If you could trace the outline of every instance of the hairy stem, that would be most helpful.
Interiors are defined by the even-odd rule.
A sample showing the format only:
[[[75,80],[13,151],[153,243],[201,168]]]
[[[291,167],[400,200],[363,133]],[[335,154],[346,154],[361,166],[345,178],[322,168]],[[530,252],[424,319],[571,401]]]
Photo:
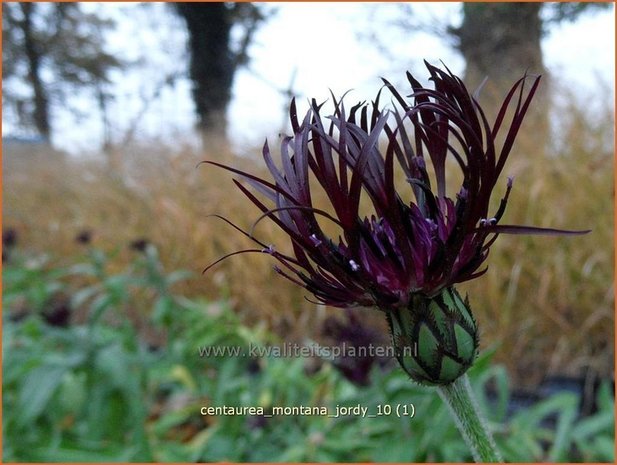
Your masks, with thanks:
[[[477,405],[475,401],[467,375],[465,374],[450,384],[438,387],[439,394],[448,406],[456,421],[457,427],[463,436],[471,451],[476,462],[504,462],[488,429],[484,420],[481,416]]]

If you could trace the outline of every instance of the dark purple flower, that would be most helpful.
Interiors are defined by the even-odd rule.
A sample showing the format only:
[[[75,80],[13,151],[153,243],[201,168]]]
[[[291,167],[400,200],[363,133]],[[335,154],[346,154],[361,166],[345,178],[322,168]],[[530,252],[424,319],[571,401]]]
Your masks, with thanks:
[[[269,181],[221,163],[206,161],[242,176],[254,191],[234,179],[235,184],[263,213],[256,223],[267,216],[291,238],[294,255],[286,255],[242,230],[262,248],[231,253],[264,252],[279,261],[276,271],[311,292],[319,302],[337,307],[374,306],[384,310],[407,306],[415,293],[431,298],[454,284],[478,277],[487,270],[480,268],[488,256],[490,246],[500,233],[555,234],[575,234],[580,233],[541,228],[500,224],[512,186],[512,179],[508,178],[501,204],[495,213],[488,212],[490,199],[541,78],[526,76],[518,80],[507,95],[494,122],[489,124],[480,106],[459,78],[427,63],[434,89],[424,88],[411,74],[407,74],[412,90],[410,103],[385,79],[385,85],[401,108],[393,111],[379,109],[379,94],[372,104],[359,103],[347,113],[342,100],[335,101],[335,114],[323,119],[321,108],[315,101],[302,121],[297,118],[295,100],[291,104],[290,115],[294,135],[283,138],[281,145],[281,167],[276,166],[267,141],[263,149],[263,158],[274,179]],[[453,197],[446,190],[446,160],[449,156],[456,161],[462,173],[463,183]],[[320,183],[329,199],[334,214],[315,207],[312,200],[311,177]],[[334,223],[341,230],[337,238],[327,235],[320,226],[323,220]],[[395,172],[398,168],[405,174],[409,189],[399,191],[395,186]],[[367,195],[374,209],[368,217],[360,215],[360,198]],[[505,124],[509,107],[513,112],[509,125]],[[504,143],[496,142],[501,135]]]

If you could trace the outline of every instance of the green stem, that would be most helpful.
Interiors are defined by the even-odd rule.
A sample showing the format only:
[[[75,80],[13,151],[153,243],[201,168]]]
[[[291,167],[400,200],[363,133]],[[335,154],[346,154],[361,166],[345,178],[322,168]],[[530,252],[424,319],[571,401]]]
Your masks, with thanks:
[[[438,387],[439,394],[448,406],[455,419],[458,428],[472,452],[475,462],[504,462],[488,429],[484,420],[481,416],[477,405],[475,401],[467,375],[465,374],[449,384]]]

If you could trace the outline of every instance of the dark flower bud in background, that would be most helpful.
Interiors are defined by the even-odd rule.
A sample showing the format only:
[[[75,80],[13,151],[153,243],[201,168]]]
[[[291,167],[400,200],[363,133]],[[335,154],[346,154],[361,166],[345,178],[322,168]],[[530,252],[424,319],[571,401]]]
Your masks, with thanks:
[[[2,244],[4,248],[10,248],[14,247],[17,243],[18,235],[17,230],[13,228],[8,228],[2,231]]]
[[[52,298],[47,304],[45,309],[42,313],[42,316],[46,323],[51,326],[60,327],[65,327],[69,326],[72,314],[72,310],[70,300],[66,295],[59,293]]]
[[[75,236],[75,241],[79,244],[87,245],[91,243],[92,241],[93,234],[91,230],[86,229],[81,231]]]
[[[8,261],[10,257],[11,251],[17,243],[18,239],[18,233],[16,229],[10,227],[2,230],[2,262]]]
[[[142,253],[145,252],[147,247],[150,243],[151,242],[147,239],[143,238],[139,238],[130,242],[129,247],[131,250]]]
[[[258,375],[261,371],[262,369],[258,359],[256,358],[251,358],[248,362],[247,366],[246,367],[247,373],[252,376]]]
[[[334,367],[338,369],[346,379],[360,386],[366,386],[370,384],[370,374],[375,365],[383,366],[390,359],[379,357],[376,353],[367,351],[367,347],[380,346],[388,342],[379,331],[363,322],[361,318],[351,309],[346,309],[344,321],[338,318],[330,317],[325,320],[322,329],[323,335],[332,340],[340,347],[344,346],[356,349],[353,356],[343,355],[333,361]]]

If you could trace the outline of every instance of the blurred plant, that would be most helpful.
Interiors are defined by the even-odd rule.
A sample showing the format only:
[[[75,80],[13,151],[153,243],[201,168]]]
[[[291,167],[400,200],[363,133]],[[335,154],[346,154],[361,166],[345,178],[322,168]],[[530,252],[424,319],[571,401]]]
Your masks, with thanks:
[[[145,349],[138,344],[136,331],[127,319],[122,325],[105,326],[101,324],[102,313],[111,308],[118,309],[125,300],[124,276],[106,276],[102,269],[107,257],[94,250],[89,262],[35,276],[37,280],[28,279],[4,289],[3,302],[9,309],[15,299],[33,294],[32,290],[46,289],[45,296],[36,300],[42,306],[49,306],[51,297],[59,288],[69,290],[68,285],[58,283],[58,278],[92,273],[103,283],[76,292],[71,300],[72,306],[79,306],[87,296],[98,294],[91,304],[88,326],[74,325],[59,327],[47,324],[34,314],[19,323],[5,322],[3,351],[4,359],[4,412],[12,412],[4,415],[5,458],[39,461],[111,461],[150,460],[145,428],[146,412],[142,399],[151,358]],[[17,266],[3,270],[3,278],[18,276],[25,271]],[[48,281],[53,285],[37,285],[37,281]],[[119,447],[124,443],[131,447]]]
[[[443,405],[427,387],[410,384],[402,370],[372,370],[368,386],[360,387],[348,381],[327,362],[315,374],[307,374],[305,359],[199,356],[200,348],[265,346],[279,340],[262,328],[244,327],[225,302],[191,301],[172,294],[175,330],[166,344],[152,353],[133,327],[99,319],[92,327],[76,324],[66,327],[51,327],[35,314],[17,322],[3,317],[3,457],[5,461],[107,462],[116,461],[198,462],[211,461],[255,462],[272,461],[321,462],[377,461],[384,462],[463,462],[472,459]],[[584,418],[578,417],[576,395],[555,393],[528,409],[511,412],[510,384],[503,366],[490,364],[494,351],[485,351],[468,372],[478,397],[480,407],[496,430],[496,440],[507,461],[614,461],[614,399],[607,383],[598,390],[597,412]],[[333,414],[337,405],[352,406],[360,404],[376,415],[380,406],[383,413],[372,418],[309,416],[203,416],[199,412],[202,406],[258,406],[269,412],[273,406],[325,406]],[[411,401],[416,409],[413,418],[385,414],[385,406],[408,405]],[[27,293],[26,288],[12,288],[2,296],[5,307]],[[24,263],[6,264],[2,273],[12,273]],[[141,257],[135,257],[134,269],[143,271]],[[485,394],[491,385],[494,396]]]
[[[7,266],[3,273],[3,300],[14,317],[28,313],[41,314],[55,295],[64,292],[67,288],[64,278],[68,275],[68,271],[63,268],[49,267],[50,258],[47,254],[36,257],[14,257],[15,266]]]
[[[86,310],[87,316],[87,329],[94,335],[103,319],[120,326],[126,345],[132,346],[136,335],[134,326],[139,326],[145,315],[152,320],[154,326],[171,331],[175,329],[173,311],[178,306],[177,297],[172,294],[171,289],[174,284],[191,276],[189,272],[182,270],[166,273],[160,261],[157,249],[153,244],[147,244],[140,255],[136,257],[123,271],[110,273],[110,262],[119,252],[108,254],[98,248],[89,248],[85,261],[69,266],[65,272],[65,276],[82,283],[79,288],[73,290],[70,300],[70,307],[76,311]]]
[[[45,260],[32,260],[3,269],[4,292],[3,305],[9,309],[22,300],[36,312],[19,326],[5,325],[4,349],[10,355],[5,357],[4,386],[9,395],[3,399],[16,414],[5,416],[5,431],[9,431],[9,454],[25,455],[34,461],[50,460],[54,457],[71,457],[78,461],[152,460],[147,439],[146,423],[147,407],[142,398],[147,387],[148,372],[156,358],[139,339],[139,334],[126,312],[140,290],[148,292],[153,303],[152,320],[156,325],[170,325],[173,310],[181,308],[171,293],[171,285],[189,276],[186,271],[164,272],[154,245],[148,245],[143,252],[124,272],[108,274],[110,256],[98,249],[90,249],[84,262],[62,268],[48,270],[44,269]],[[60,291],[65,293],[72,289],[66,278],[87,277],[93,282],[73,292],[70,302],[72,308],[88,308],[87,325],[71,325],[63,330],[53,328],[61,316],[57,308],[50,308]],[[123,450],[93,446],[101,441],[128,445]],[[31,430],[33,422],[43,429]],[[45,434],[49,444],[45,443],[40,434]],[[113,318],[103,318],[111,312]],[[35,317],[42,314],[43,321]],[[52,451],[47,455],[49,445]]]

